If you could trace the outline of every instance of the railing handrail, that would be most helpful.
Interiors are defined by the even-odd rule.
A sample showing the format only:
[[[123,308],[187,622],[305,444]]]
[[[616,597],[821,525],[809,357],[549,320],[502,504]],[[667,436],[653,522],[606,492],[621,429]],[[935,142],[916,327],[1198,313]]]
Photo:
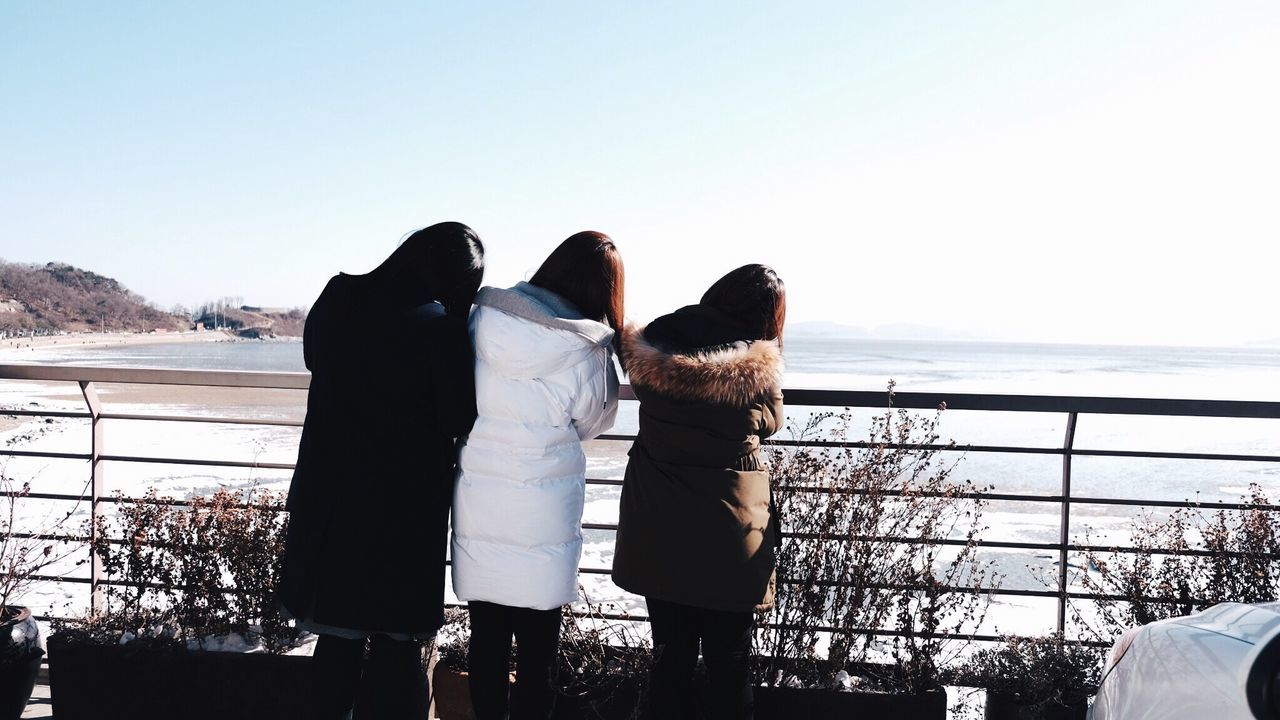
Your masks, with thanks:
[[[1280,419],[1280,401],[1227,400],[1092,396],[943,392],[894,392],[893,406],[905,409],[932,409],[944,404],[950,410],[1099,414],[1154,415],[1164,416]],[[94,366],[20,364],[0,364],[0,379],[105,383],[112,383],[305,390],[309,387],[310,373],[305,372],[138,368]],[[884,391],[789,388],[784,391],[787,404],[797,406],[862,407],[887,406],[888,394]],[[635,395],[629,385],[623,384],[620,398],[634,401]]]
[[[0,379],[79,382],[117,384],[180,385],[211,387],[234,387],[264,389],[290,389],[305,390],[310,386],[310,372],[258,371],[234,371],[190,369],[131,368],[107,366],[46,365],[26,364],[0,364]]]

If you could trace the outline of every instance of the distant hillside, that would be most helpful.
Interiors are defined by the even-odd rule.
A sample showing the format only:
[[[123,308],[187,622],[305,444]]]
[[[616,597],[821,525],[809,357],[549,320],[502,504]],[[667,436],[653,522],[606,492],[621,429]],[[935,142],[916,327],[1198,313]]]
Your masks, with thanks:
[[[161,310],[121,285],[117,280],[66,264],[51,262],[43,265],[0,262],[0,333],[10,333],[75,331],[147,332],[158,329],[183,331],[191,326],[186,317]]]

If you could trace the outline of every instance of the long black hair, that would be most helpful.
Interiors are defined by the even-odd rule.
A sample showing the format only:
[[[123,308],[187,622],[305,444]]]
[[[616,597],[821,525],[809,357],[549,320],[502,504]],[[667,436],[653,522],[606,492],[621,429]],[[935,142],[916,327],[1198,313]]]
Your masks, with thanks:
[[[754,339],[775,340],[782,345],[786,311],[786,296],[784,283],[774,270],[764,265],[748,264],[733,270],[716,281],[702,296],[700,304],[713,308],[727,316],[739,327],[750,334]]]
[[[389,283],[392,293],[405,304],[418,305],[433,301],[439,302],[452,312],[465,312],[470,306],[480,286],[484,270],[484,247],[478,235],[469,227],[459,222],[441,222],[413,232],[400,245],[373,273],[380,281]]]
[[[587,318],[608,324],[615,332],[614,343],[615,351],[620,351],[623,326],[625,316],[624,299],[625,279],[622,259],[613,241],[605,234],[594,231],[583,231],[569,237],[553,250],[529,281],[533,285],[552,291],[574,305]]]

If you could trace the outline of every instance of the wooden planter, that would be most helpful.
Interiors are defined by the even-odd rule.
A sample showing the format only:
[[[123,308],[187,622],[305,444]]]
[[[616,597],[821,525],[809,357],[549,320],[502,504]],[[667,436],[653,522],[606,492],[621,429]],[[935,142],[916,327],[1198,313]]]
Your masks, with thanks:
[[[308,689],[311,657],[249,653],[190,651],[179,648],[154,648],[101,645],[67,641],[55,634],[48,639],[50,688],[54,716],[60,720],[85,720],[105,718],[164,717],[192,720],[263,717],[284,720],[312,718]]]
[[[1086,720],[1088,711],[1088,700],[1082,700],[1077,704],[1068,706],[1052,705],[1041,710],[1034,710],[1018,702],[1009,694],[987,691],[984,718],[988,720]]]
[[[437,662],[431,676],[432,705],[434,710],[432,717],[442,720],[476,720],[469,693],[469,677],[465,671],[455,670]]]
[[[944,689],[915,694],[878,693],[857,691],[845,692],[831,690],[776,687],[755,687],[754,691],[756,720],[844,720],[851,717],[860,720],[946,720],[948,699]]]

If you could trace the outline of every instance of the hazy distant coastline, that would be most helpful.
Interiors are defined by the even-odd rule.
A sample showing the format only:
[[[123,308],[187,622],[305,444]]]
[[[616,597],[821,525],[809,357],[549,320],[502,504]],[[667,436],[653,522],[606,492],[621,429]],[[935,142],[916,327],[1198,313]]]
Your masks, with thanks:
[[[109,333],[73,332],[28,336],[19,336],[0,339],[0,361],[22,359],[20,351],[56,349],[60,350],[93,349],[109,347],[182,343],[221,342],[246,342],[251,340],[225,330],[205,330],[201,331],[129,333]],[[271,338],[259,338],[263,341],[299,342],[302,338],[291,336],[279,336]]]

